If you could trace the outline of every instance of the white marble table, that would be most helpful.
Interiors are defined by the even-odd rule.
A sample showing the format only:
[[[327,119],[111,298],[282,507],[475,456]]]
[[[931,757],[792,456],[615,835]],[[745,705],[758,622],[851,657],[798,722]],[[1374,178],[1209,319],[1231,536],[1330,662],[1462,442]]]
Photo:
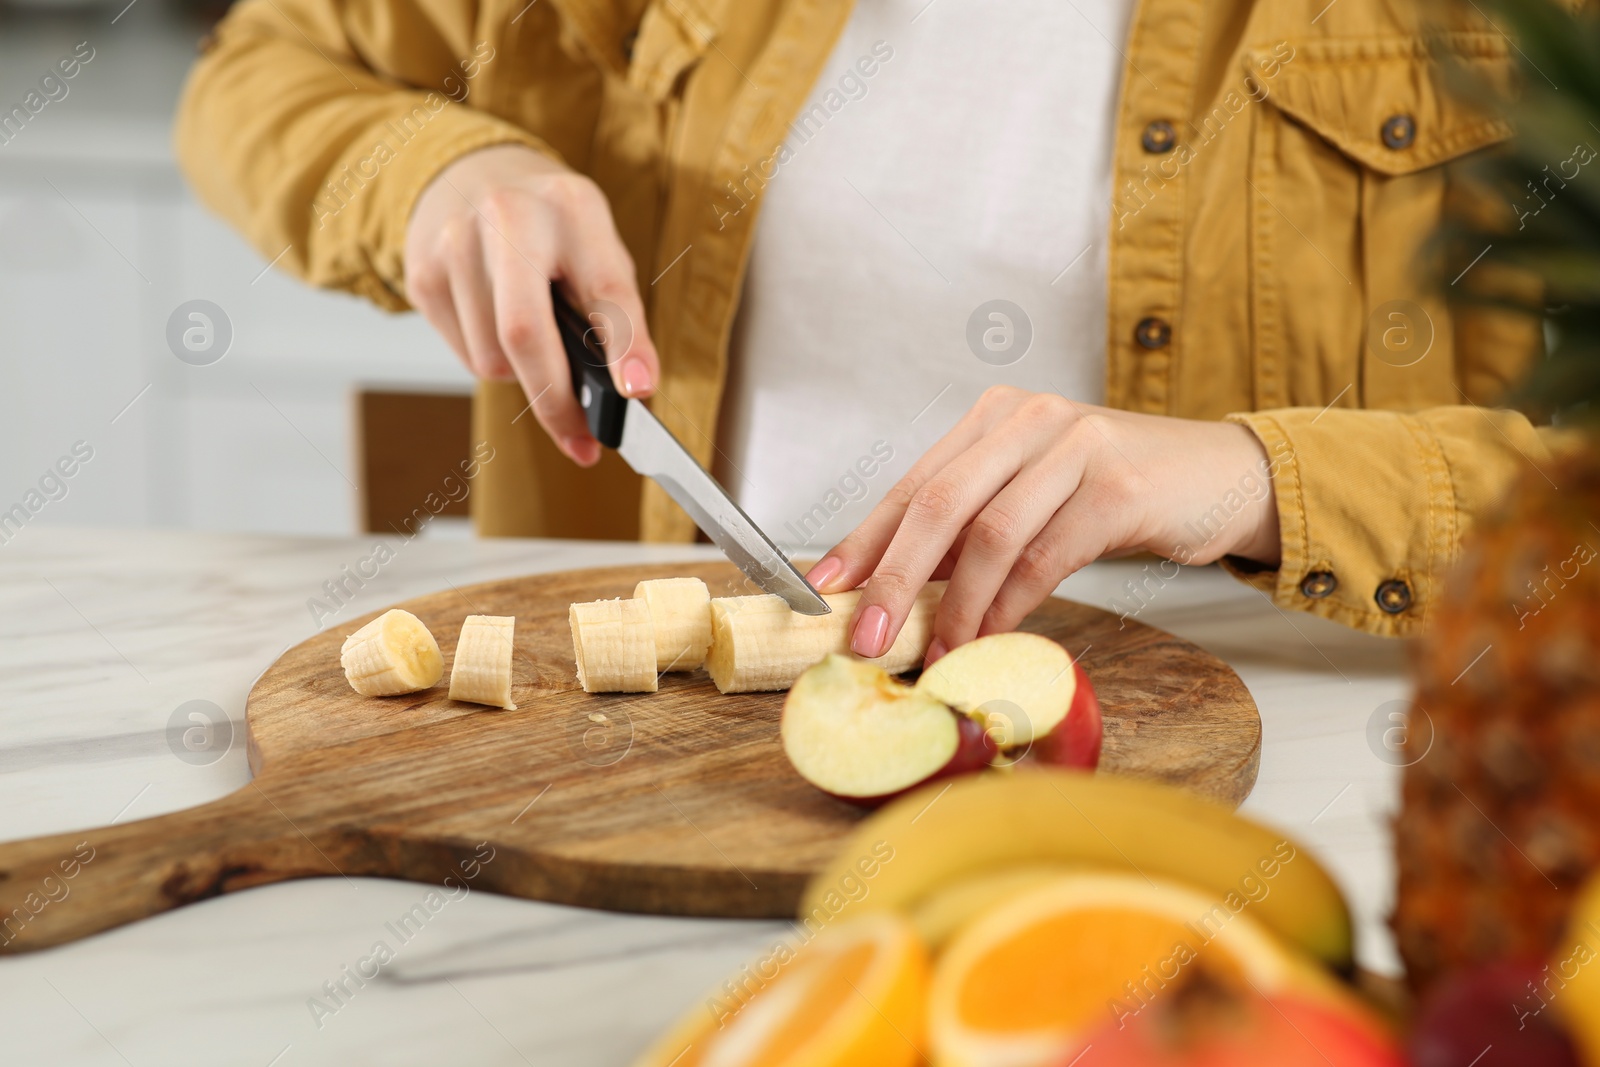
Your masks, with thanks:
[[[344,965],[367,954],[390,920],[421,900],[426,887],[387,880],[330,878],[264,887],[201,903],[61,948],[0,961],[0,1060],[9,1065],[64,1064],[182,1067],[451,1064],[613,1065],[625,1062],[709,987],[782,936],[782,923],[617,915],[471,893],[440,912],[384,972],[332,1015],[316,1019],[308,1003]],[[0,839],[14,839],[140,818],[201,803],[239,787],[249,777],[241,743],[208,767],[176,759],[164,733],[173,709],[195,698],[217,703],[241,728],[245,697],[253,680],[282,650],[316,631],[306,600],[372,548],[372,539],[299,539],[148,531],[31,529],[0,550]],[[1383,920],[1391,899],[1388,818],[1396,798],[1397,772],[1369,747],[1367,725],[1377,709],[1404,696],[1403,647],[1278,609],[1213,569],[1199,569],[1153,589],[1141,618],[1210,648],[1240,672],[1262,710],[1266,733],[1260,779],[1245,809],[1295,835],[1336,872],[1358,912],[1363,963],[1390,972],[1396,965]],[[444,586],[543,570],[713,555],[715,550],[567,542],[424,540],[413,541],[330,623]],[[1061,594],[1102,606],[1140,575],[1142,563],[1098,564],[1063,584]]]

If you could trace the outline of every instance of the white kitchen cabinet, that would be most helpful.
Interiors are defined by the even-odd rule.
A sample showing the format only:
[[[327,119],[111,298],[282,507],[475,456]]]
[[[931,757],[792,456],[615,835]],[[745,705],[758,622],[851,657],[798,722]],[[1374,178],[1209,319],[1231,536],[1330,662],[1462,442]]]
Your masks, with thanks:
[[[41,490],[40,479],[81,440],[92,449],[92,459],[65,483],[65,496],[48,501],[29,525],[61,522],[142,525],[150,522],[150,470],[143,426],[132,417],[110,422],[143,385],[137,328],[147,296],[145,282],[46,185],[40,193],[0,189],[0,396],[0,513],[26,501],[30,489],[53,495],[49,481]],[[131,198],[78,190],[71,194],[76,205],[109,240],[131,249],[137,242],[140,208]]]
[[[467,392],[472,380],[441,340],[415,315],[393,316],[349,295],[313,290],[276,270],[189,195],[170,155],[170,114],[194,30],[152,20],[135,34],[97,37],[97,56],[68,98],[0,150],[0,453],[0,513],[25,500],[46,470],[80,440],[91,443],[95,456],[68,482],[66,496],[46,503],[17,537],[41,536],[53,524],[149,525],[316,534],[350,534],[357,515],[350,393],[362,384]],[[197,297],[222,307],[232,327],[232,345],[223,359],[206,367],[183,364],[168,348],[165,324],[176,306]],[[0,64],[11,70],[48,69],[48,59],[74,34],[64,31],[12,38],[0,46]],[[127,79],[127,92],[89,91],[94,75]],[[161,65],[162,76],[135,82],[141,56]]]

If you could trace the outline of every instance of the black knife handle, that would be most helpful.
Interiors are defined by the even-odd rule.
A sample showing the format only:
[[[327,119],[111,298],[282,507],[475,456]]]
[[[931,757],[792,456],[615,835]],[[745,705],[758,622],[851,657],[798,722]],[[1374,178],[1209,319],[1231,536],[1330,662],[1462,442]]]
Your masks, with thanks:
[[[596,330],[565,298],[553,283],[550,290],[555,319],[563,342],[571,373],[572,389],[585,414],[590,431],[603,446],[614,449],[620,446],[626,410],[626,400],[613,384],[604,348],[596,335]]]

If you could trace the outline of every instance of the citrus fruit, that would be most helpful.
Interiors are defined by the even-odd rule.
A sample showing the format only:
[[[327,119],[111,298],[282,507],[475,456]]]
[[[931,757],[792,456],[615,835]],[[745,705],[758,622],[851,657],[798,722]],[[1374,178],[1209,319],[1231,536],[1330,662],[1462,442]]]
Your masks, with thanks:
[[[1006,899],[965,926],[949,943],[935,969],[930,991],[928,1028],[931,1052],[938,1067],[1015,1067],[1066,1063],[1094,1031],[1135,1018],[1180,979],[1202,968],[1211,980],[1265,994],[1290,986],[1320,991],[1331,984],[1308,963],[1293,955],[1243,911],[1232,912],[1213,897],[1182,885],[1125,874],[1085,872],[1065,875]]]
[[[908,1067],[919,1062],[929,969],[927,953],[909,921],[894,913],[876,913],[827,927],[794,953],[777,952],[694,1008],[638,1062],[641,1067]]]

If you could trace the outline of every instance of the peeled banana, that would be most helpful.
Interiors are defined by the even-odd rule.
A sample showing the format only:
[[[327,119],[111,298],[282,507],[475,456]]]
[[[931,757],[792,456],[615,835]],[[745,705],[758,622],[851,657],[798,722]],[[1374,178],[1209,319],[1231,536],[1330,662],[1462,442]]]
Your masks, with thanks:
[[[579,683],[586,692],[656,692],[658,687],[658,641],[650,609],[642,599],[618,599],[572,604],[568,610]]]
[[[712,637],[709,590],[700,578],[681,577],[642,581],[635,587],[634,598],[646,604],[652,622],[656,653],[655,668],[657,672],[698,670],[704,663]]]
[[[443,672],[443,660],[438,644],[429,630],[415,615],[400,609],[391,609],[349,635],[341,646],[341,663],[350,686],[359,694],[367,696],[390,696],[423,690],[437,684]]]
[[[808,668],[832,652],[849,656],[849,623],[862,593],[857,590],[823,596],[832,611],[824,616],[807,616],[792,611],[784,600],[774,594],[712,599],[711,604],[712,642],[706,665],[715,686],[723,693],[784,690]],[[872,662],[893,675],[920,665],[932,638],[932,623],[947,582],[929,582],[917,597],[905,623],[889,651]]]
[[[451,699],[516,710],[511,695],[513,642],[515,618],[511,616],[468,615],[462,626],[451,671],[449,694]]]

